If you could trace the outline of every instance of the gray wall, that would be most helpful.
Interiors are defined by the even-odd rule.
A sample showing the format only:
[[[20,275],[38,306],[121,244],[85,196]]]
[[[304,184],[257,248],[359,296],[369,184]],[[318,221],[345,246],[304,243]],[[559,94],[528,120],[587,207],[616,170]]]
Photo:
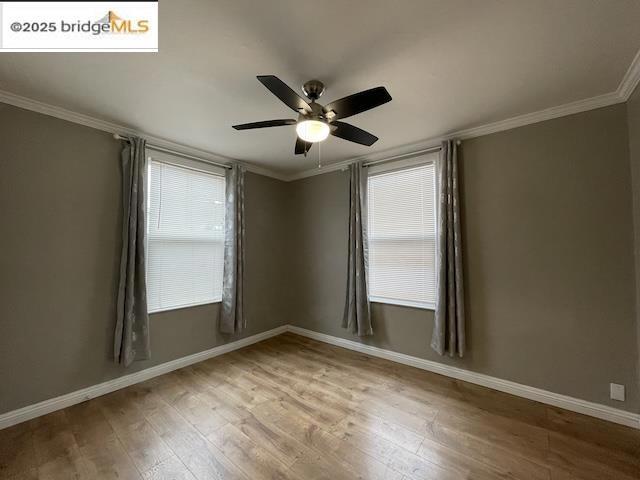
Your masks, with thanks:
[[[632,181],[633,201],[634,242],[636,283],[635,285],[636,303],[637,336],[638,344],[638,381],[640,384],[640,84],[631,96],[627,104],[629,142],[630,148],[630,160]]]
[[[115,295],[119,258],[121,222],[119,143],[106,133],[0,103],[0,301],[0,413],[11,410],[222,344],[229,340],[216,332],[219,304],[170,311],[151,315],[152,360],[138,363],[126,371],[111,362]],[[285,229],[283,211],[286,207],[283,182],[248,173],[246,181],[247,275],[245,304],[250,327],[243,335],[251,335],[286,323],[278,284],[272,279],[283,278],[285,271],[285,245],[281,238]]]
[[[460,367],[544,389],[632,411],[640,410],[637,376],[637,349],[635,320],[632,211],[626,107],[622,104],[464,141],[461,163],[463,188],[463,228],[467,297],[469,353],[461,360],[439,357],[429,347],[434,312],[381,304],[373,304],[374,336],[361,341],[380,347]],[[289,291],[293,307],[292,323],[308,329],[354,340],[353,336],[340,327],[344,303],[347,251],[348,173],[336,172],[297,181],[290,185],[294,263]],[[609,400],[609,382],[623,383],[627,388],[627,401],[622,403]]]
[[[437,357],[428,346],[434,314],[430,311],[378,304],[373,305],[375,336],[364,341],[374,345],[632,411],[640,410],[637,363],[638,343],[634,307],[633,233],[630,172],[640,188],[640,96],[637,91],[629,106],[618,105],[463,142],[463,225],[470,351],[463,360]],[[216,332],[219,304],[153,314],[151,320],[153,359],[125,371],[110,362],[121,220],[119,144],[106,133],[6,105],[0,103],[0,386],[0,413],[228,342]],[[247,311],[250,335],[287,323],[350,339],[354,338],[339,327],[345,298],[348,180],[346,172],[334,172],[287,184],[249,173],[247,177]],[[608,400],[608,383],[625,383],[629,399],[623,404]]]

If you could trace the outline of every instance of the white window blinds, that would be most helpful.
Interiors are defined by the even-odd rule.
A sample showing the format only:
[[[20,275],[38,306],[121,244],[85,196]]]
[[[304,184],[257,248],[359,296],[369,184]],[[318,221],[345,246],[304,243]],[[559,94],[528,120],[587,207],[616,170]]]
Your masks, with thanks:
[[[152,312],[220,301],[222,289],[225,203],[225,180],[223,176],[151,160],[149,170],[149,195],[147,224],[148,228],[147,265],[147,284],[148,310]]]
[[[371,172],[368,181],[369,292],[371,301],[429,308],[434,307],[436,290],[435,267],[436,223],[435,206],[435,163],[431,162],[417,166],[375,174]]]

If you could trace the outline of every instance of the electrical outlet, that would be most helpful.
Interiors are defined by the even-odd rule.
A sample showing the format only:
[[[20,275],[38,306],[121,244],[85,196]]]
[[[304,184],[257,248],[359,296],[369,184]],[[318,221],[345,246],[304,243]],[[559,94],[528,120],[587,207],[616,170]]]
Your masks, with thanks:
[[[610,398],[614,400],[623,401],[625,401],[625,386],[620,384],[610,383]]]

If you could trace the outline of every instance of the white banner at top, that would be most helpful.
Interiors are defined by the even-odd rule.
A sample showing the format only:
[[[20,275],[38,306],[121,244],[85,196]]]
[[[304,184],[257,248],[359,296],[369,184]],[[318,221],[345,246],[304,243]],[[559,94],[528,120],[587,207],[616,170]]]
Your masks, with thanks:
[[[0,2],[0,52],[158,52],[158,1],[144,1],[142,2]]]

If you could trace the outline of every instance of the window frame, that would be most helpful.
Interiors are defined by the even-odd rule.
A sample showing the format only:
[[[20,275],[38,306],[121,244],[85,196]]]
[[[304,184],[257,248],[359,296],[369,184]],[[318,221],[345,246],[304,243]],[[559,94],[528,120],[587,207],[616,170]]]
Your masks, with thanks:
[[[153,149],[147,147],[145,152],[146,160],[146,184],[147,188],[146,197],[145,222],[145,251],[148,256],[149,248],[149,210],[151,206],[151,162],[161,163],[202,173],[214,175],[226,178],[226,169],[210,164],[204,162],[200,162],[184,157]],[[148,314],[152,314],[206,305],[216,304],[222,302],[222,298],[214,300],[160,308],[158,309],[148,310]],[[145,264],[145,281],[148,294],[148,268]],[[225,204],[226,202],[226,191],[225,193]]]
[[[367,184],[367,200],[369,197],[369,178],[379,175],[409,169],[426,165],[433,164],[435,171],[434,194],[434,220],[435,224],[434,239],[436,247],[436,253],[434,256],[434,265],[436,273],[436,290],[437,288],[437,246],[439,234],[438,215],[438,201],[439,192],[438,175],[440,159],[440,151],[423,154],[401,160],[372,165],[368,167]],[[435,302],[422,302],[374,296],[369,291],[369,301],[373,303],[393,305],[418,309],[425,310],[435,311]],[[367,224],[368,224],[369,213],[367,207]],[[370,231],[367,225],[367,235],[369,235]]]

